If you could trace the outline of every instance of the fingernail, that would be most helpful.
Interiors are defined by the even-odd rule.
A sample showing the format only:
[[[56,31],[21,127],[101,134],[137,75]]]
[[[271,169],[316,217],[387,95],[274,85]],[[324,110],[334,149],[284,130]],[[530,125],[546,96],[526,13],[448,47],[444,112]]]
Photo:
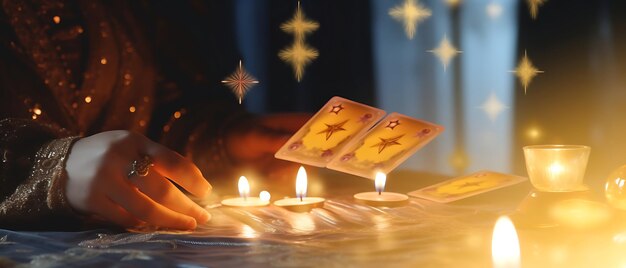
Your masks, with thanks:
[[[203,208],[199,218],[199,223],[206,223],[210,218],[210,214],[205,210]]]
[[[195,219],[191,218],[187,223],[188,229],[195,229],[197,225],[197,223]]]
[[[212,191],[212,187],[209,183],[209,185],[206,190],[204,196],[205,197],[207,197]]]

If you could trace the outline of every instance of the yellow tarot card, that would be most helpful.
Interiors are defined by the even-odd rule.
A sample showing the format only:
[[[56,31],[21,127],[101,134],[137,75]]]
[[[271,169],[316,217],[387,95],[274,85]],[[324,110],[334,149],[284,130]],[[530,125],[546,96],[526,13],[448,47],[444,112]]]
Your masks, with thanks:
[[[276,158],[321,167],[325,167],[330,160],[334,158],[341,149],[354,137],[368,130],[381,118],[385,115],[385,111],[339,97],[333,97],[301,128],[279,150],[275,155]]]
[[[373,179],[376,172],[382,172],[386,174],[390,172],[419,149],[431,141],[443,131],[443,127],[432,123],[416,119],[397,113],[392,113],[382,120],[368,132],[356,138],[347,145],[327,166],[330,169],[368,178]]]
[[[484,170],[452,179],[430,186],[408,193],[411,196],[425,199],[441,203],[446,203],[462,199],[498,189],[516,184],[527,180],[527,178],[513,175]]]

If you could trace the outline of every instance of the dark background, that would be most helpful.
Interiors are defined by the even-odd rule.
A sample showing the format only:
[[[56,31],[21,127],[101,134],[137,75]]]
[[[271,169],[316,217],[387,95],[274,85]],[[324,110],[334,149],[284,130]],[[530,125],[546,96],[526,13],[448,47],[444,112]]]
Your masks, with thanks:
[[[164,19],[157,29],[169,31],[174,38],[169,40],[155,40],[159,51],[166,51],[175,57],[162,59],[163,70],[177,80],[180,87],[189,87],[183,91],[182,102],[201,102],[208,98],[233,98],[230,92],[219,82],[234,70],[239,59],[244,59],[244,66],[262,82],[252,90],[243,102],[254,111],[264,113],[305,111],[314,112],[333,96],[338,95],[372,105],[379,103],[380,91],[376,91],[376,79],[372,40],[372,3],[387,0],[356,1],[307,0],[300,2],[307,17],[320,23],[320,28],[306,38],[307,43],[319,51],[321,56],[307,66],[303,80],[297,83],[290,67],[278,58],[278,51],[292,42],[292,37],[279,29],[280,24],[291,18],[297,5],[296,1],[157,1],[153,3],[155,15]],[[526,175],[521,147],[531,144],[551,143],[584,144],[592,146],[592,155],[588,171],[589,183],[602,182],[606,174],[626,161],[626,80],[626,58],[622,49],[626,46],[626,3],[622,1],[550,0],[540,7],[537,19],[530,18],[525,1],[516,1],[517,45],[515,59],[522,57],[526,49],[535,66],[546,72],[534,79],[526,96],[517,81],[511,83],[514,99],[510,104],[513,136],[510,143],[500,145],[511,149],[510,165],[501,170]],[[449,17],[459,32],[463,30],[464,25],[458,25],[459,12],[450,10]],[[179,98],[171,98],[178,100],[157,110],[166,115],[177,108]],[[529,138],[525,130],[530,126],[540,126],[541,136]],[[253,51],[258,63],[246,67],[245,51]],[[454,87],[463,87],[461,80],[464,74],[458,72],[451,76]],[[486,1],[465,0],[457,9],[472,5],[490,3]],[[440,0],[420,1],[425,6],[439,5]],[[416,42],[420,42],[420,32],[429,31],[422,28],[416,34]],[[487,157],[489,152],[468,157]],[[252,35],[241,36],[243,28]],[[248,19],[240,14],[248,14],[254,18]],[[415,90],[430,90],[416,86]],[[454,100],[450,98],[449,105],[455,105]],[[462,51],[464,45],[456,41]],[[426,20],[422,27],[429,27]],[[444,174],[450,170],[438,170]]]

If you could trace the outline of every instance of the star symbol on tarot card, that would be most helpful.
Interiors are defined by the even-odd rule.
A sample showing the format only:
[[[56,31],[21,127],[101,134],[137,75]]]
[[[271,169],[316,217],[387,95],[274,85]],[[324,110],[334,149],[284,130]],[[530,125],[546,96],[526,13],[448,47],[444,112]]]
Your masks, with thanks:
[[[402,144],[397,141],[399,140],[404,136],[404,134],[391,138],[386,139],[384,138],[380,138],[379,136],[380,142],[370,147],[373,148],[378,147],[378,154],[382,153],[385,149],[391,146],[397,145],[401,145]]]
[[[341,105],[343,104],[337,104],[339,105],[334,105],[329,113],[335,113],[337,116],[341,110],[346,109]]]
[[[474,182],[466,182],[461,185],[458,186],[458,189],[462,189],[468,187],[478,187],[482,185],[482,181],[478,181]]]
[[[393,120],[389,121],[386,127],[386,128],[390,128],[392,130],[396,127],[400,125],[400,124],[399,120]]]
[[[539,7],[543,5],[548,0],[526,0],[527,3],[530,11],[531,17],[534,19],[536,19],[538,12]]]
[[[342,126],[349,120],[345,120],[345,121],[335,124],[324,124],[328,127],[326,129],[319,132],[316,134],[326,134],[326,140],[329,140],[331,137],[335,132],[343,131],[347,130]]]
[[[259,83],[256,78],[249,74],[245,71],[242,65],[242,61],[240,59],[239,65],[235,72],[221,81],[223,83],[230,88],[237,97],[240,105],[242,102],[242,100],[245,95],[250,89],[254,85]]]
[[[295,40],[300,41],[304,39],[305,35],[313,32],[319,28],[319,23],[308,19],[306,17],[300,6],[300,2],[298,0],[298,5],[293,17],[289,20],[280,25],[281,30],[285,32],[290,34],[294,34]]]
[[[421,5],[418,1],[414,0],[405,0],[403,4],[395,6],[389,10],[389,15],[404,25],[406,35],[409,39],[413,39],[415,33],[417,28],[418,24],[426,19],[432,15],[431,10]]]
[[[447,66],[450,62],[457,54],[462,53],[462,51],[457,50],[449,41],[445,35],[444,36],[444,37],[441,41],[438,47],[428,51],[436,55],[437,57],[442,63],[444,67],[444,71],[446,70]]]
[[[524,57],[520,61],[518,65],[514,71],[511,71],[517,76],[521,83],[524,87],[524,94],[526,94],[528,85],[530,84],[534,77],[538,75],[539,73],[543,73],[543,71],[538,70],[532,63],[528,57],[526,51],[525,52]]]

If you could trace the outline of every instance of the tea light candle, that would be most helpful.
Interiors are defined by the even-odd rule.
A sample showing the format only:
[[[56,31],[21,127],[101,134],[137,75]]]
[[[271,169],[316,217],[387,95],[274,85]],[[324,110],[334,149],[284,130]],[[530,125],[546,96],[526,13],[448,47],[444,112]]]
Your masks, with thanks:
[[[241,176],[238,182],[238,186],[240,197],[238,198],[233,198],[222,200],[221,204],[225,206],[236,207],[258,207],[265,206],[269,205],[269,197],[266,201],[264,198],[249,197],[250,190],[250,186],[248,181],[245,176]]]
[[[377,172],[375,179],[375,186],[376,192],[368,192],[358,193],[353,196],[357,202],[372,206],[391,207],[401,206],[408,203],[408,196],[403,194],[390,192],[384,192],[384,189],[386,181],[386,175],[381,172]]]
[[[325,200],[324,198],[316,197],[306,197],[307,187],[307,175],[305,169],[301,166],[298,171],[296,179],[296,194],[297,198],[288,198],[280,200],[275,201],[274,205],[284,208],[291,211],[298,212],[308,212],[314,208],[323,207]]]

